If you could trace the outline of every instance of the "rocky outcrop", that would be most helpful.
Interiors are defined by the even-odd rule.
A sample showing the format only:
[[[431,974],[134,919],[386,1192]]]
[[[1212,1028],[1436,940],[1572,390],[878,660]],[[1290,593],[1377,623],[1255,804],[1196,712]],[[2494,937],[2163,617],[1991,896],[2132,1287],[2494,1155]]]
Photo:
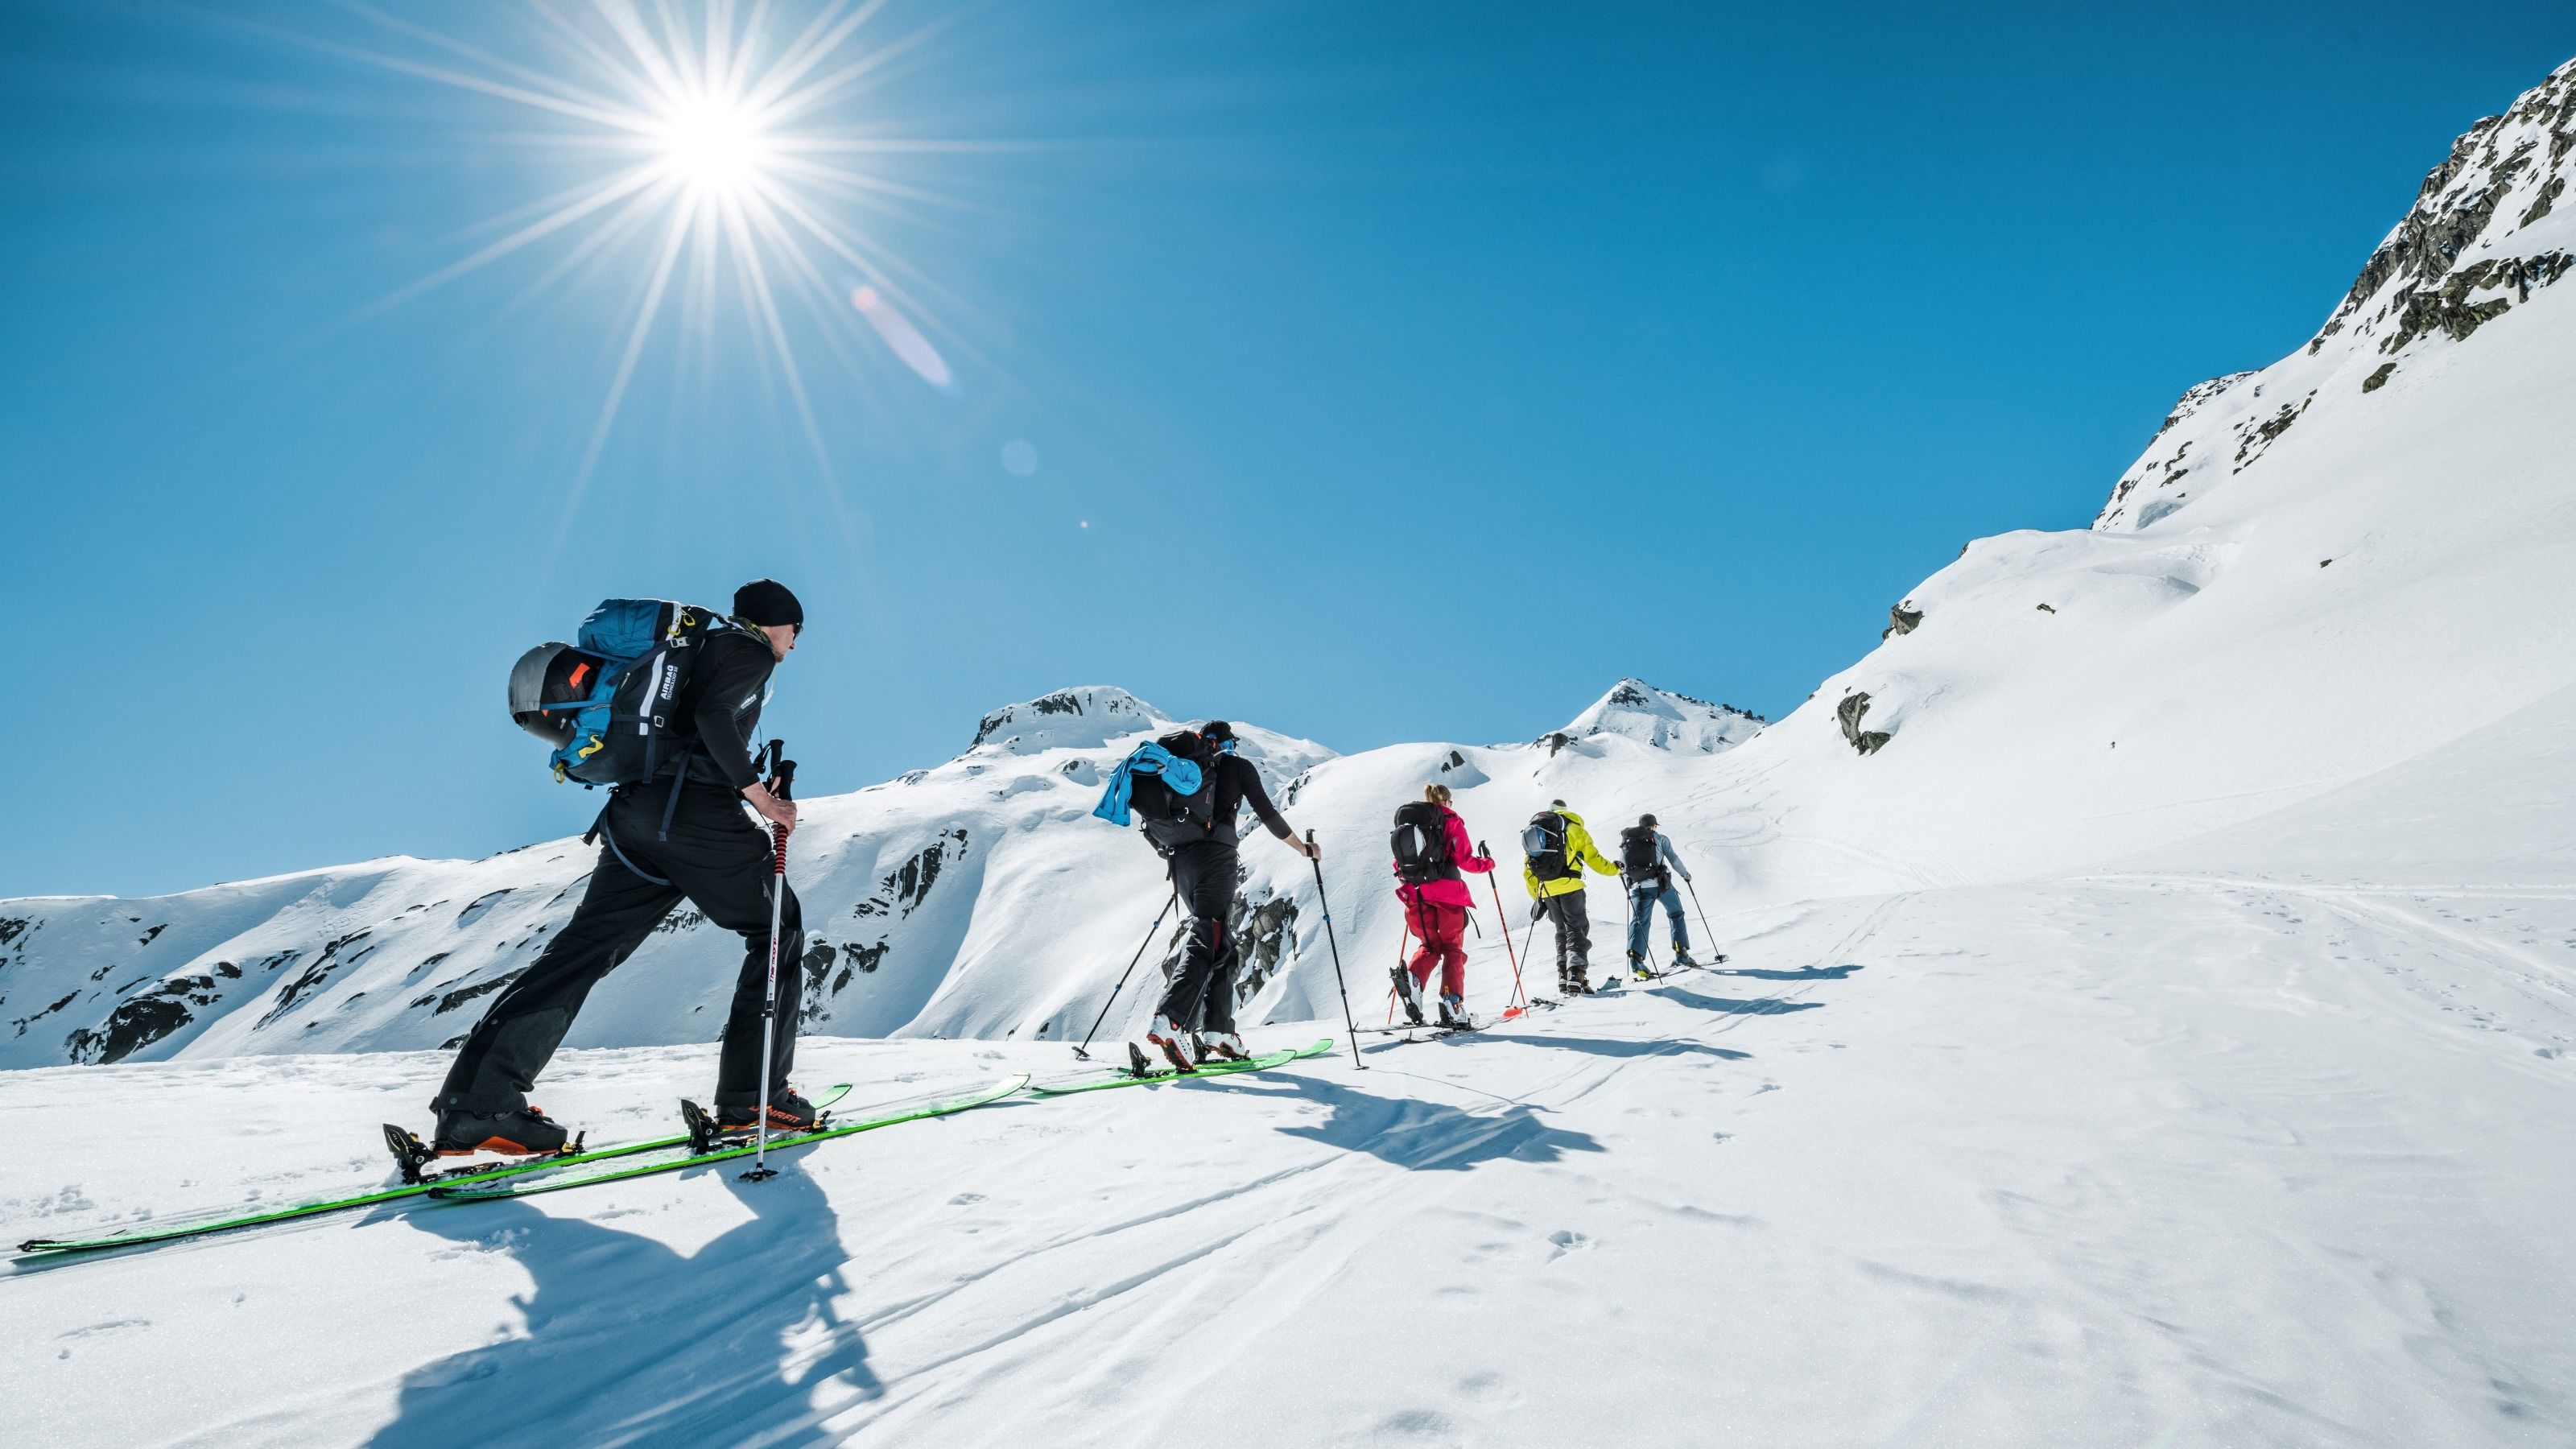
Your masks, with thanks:
[[[2228,475],[2248,469],[2308,414],[2314,400],[2379,391],[2405,357],[2424,347],[2468,345],[2486,329],[2576,268],[2560,197],[2565,196],[2576,150],[2576,62],[2569,62],[2501,114],[2475,122],[2426,176],[2411,207],[2367,258],[2341,300],[2303,350],[2256,373],[2232,373],[2186,390],[2137,462],[2116,482],[2094,527],[2123,531],[2152,525],[2226,482],[2208,462],[2231,455]]]
[[[1837,718],[1845,738],[1863,756],[1874,754],[1890,742],[1892,734],[1882,731],[1866,731],[1859,727],[1870,706],[1871,698],[1867,693],[1855,691],[1843,697],[1837,707]]]
[[[1897,635],[1909,634],[1921,624],[1924,616],[1922,610],[1909,608],[1907,602],[1890,607],[1890,624],[1882,632],[1882,641]]]

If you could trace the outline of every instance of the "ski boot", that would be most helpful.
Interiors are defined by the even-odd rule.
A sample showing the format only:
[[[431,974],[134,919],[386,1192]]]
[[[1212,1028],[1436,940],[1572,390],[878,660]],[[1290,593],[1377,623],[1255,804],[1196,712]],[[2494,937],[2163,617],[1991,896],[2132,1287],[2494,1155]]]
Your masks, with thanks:
[[[1412,1024],[1420,1025],[1425,1021],[1419,984],[1407,966],[1399,965],[1390,969],[1396,995]]]
[[[1672,948],[1673,969],[1697,968],[1702,964],[1693,957],[1686,945],[1675,943]]]
[[[1439,997],[1437,1024],[1443,1028],[1460,1029],[1469,1026],[1470,1021],[1463,1007],[1463,998],[1456,995],[1444,994]]]
[[[465,1156],[481,1151],[517,1156],[534,1156],[560,1152],[570,1138],[569,1132],[533,1105],[502,1113],[472,1113],[457,1109],[441,1110],[431,1147],[436,1156]]]
[[[1152,1019],[1145,1039],[1166,1058],[1179,1073],[1193,1073],[1196,1068],[1191,1034],[1158,1011]]]
[[[1249,1053],[1240,1035],[1231,1031],[1223,1032],[1202,1031],[1197,1033],[1198,1061],[1249,1061]]]
[[[821,1125],[822,1115],[808,1100],[790,1088],[772,1092],[768,1104],[768,1128],[773,1134],[811,1131]],[[719,1135],[730,1136],[756,1133],[760,1115],[759,1103],[731,1106],[718,1104],[715,1126]]]

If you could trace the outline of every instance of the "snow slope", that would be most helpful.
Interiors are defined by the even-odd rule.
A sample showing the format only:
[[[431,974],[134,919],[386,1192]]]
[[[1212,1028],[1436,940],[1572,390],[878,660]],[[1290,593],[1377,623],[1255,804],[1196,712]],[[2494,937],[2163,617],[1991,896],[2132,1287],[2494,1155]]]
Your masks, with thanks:
[[[2271,812],[2434,749],[2576,683],[2576,468],[2576,286],[2562,282],[2576,248],[2576,201],[2562,201],[2576,154],[2576,64],[2465,134],[2313,341],[2276,364],[2193,387],[2087,533],[2019,532],[1976,541],[1898,606],[1912,620],[1780,723],[1710,766],[1695,796],[1707,837],[1729,839],[1742,876],[1766,896],[2002,879],[2111,859]]]
[[[758,1186],[720,1173],[290,1226],[0,1279],[0,1380],[29,1442],[253,1445],[452,1442],[461,1423],[503,1426],[502,1442],[1080,1446],[1213,1434],[1291,1445],[1838,1444],[2561,1445],[2576,1433],[2575,1267],[2563,1227],[2576,1163],[2562,1150],[2576,1023],[2569,1020],[2568,951],[2557,947],[2555,991],[2532,991],[2498,903],[2576,937],[2568,887],[2478,903],[2465,924],[2402,891],[2336,895],[2175,879],[1954,888],[1834,899],[1738,917],[1731,972],[1582,1003],[1485,1037],[1375,1049],[1357,1073],[1345,1052],[1269,1077],[1004,1104],[802,1154]],[[50,1069],[0,1075],[0,1215],[14,1231],[378,1180],[372,1124],[429,1091],[433,1054],[292,1057]],[[702,1086],[713,1061],[705,1047],[573,1053],[550,1079],[546,1100],[604,1135],[657,1128],[669,1093]],[[1060,1070],[1061,1045],[905,1040],[815,1042],[808,1069],[882,1100],[1003,1070]],[[131,1124],[113,1155],[45,1126],[75,1093],[83,1109]]]

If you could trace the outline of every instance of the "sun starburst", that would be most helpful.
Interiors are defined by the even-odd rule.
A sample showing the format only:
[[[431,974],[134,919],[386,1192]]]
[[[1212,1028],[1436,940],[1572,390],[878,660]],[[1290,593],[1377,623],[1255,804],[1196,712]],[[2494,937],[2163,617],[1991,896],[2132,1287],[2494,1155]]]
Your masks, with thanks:
[[[595,157],[596,176],[497,218],[498,236],[379,302],[395,306],[510,256],[547,246],[564,249],[530,290],[641,257],[644,280],[574,478],[566,519],[591,479],[665,313],[680,311],[680,336],[707,336],[721,309],[745,325],[789,400],[820,468],[833,473],[805,368],[791,342],[790,316],[820,322],[833,351],[848,361],[873,345],[933,388],[955,390],[955,373],[925,330],[939,330],[914,295],[928,280],[875,239],[858,215],[871,206],[953,201],[869,166],[870,158],[984,145],[908,139],[835,127],[832,119],[929,33],[925,30],[872,41],[867,28],[886,0],[836,0],[781,22],[787,7],[705,0],[694,25],[669,3],[595,0],[585,8],[533,5],[525,60],[378,11],[365,13],[407,43],[404,51],[334,45],[328,48],[407,75],[525,107],[548,125],[524,143]]]

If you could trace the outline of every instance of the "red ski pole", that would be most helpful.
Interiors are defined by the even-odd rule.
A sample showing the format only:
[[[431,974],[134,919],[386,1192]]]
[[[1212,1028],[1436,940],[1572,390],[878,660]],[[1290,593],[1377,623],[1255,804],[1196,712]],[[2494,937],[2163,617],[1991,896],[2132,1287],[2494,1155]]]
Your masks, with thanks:
[[[1528,1005],[1521,971],[1508,926],[1508,914],[1504,907],[1493,872],[1488,871],[1489,889],[1493,895],[1497,909],[1497,918],[1506,943],[1507,957],[1511,962],[1515,985],[1513,1000],[1517,1005],[1515,1010],[1525,1010]],[[1478,846],[1479,854],[1490,861],[1492,857],[1489,845],[1480,840]]]

